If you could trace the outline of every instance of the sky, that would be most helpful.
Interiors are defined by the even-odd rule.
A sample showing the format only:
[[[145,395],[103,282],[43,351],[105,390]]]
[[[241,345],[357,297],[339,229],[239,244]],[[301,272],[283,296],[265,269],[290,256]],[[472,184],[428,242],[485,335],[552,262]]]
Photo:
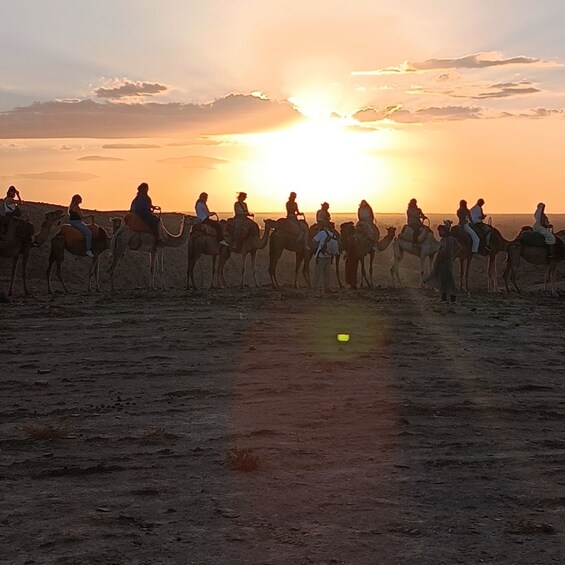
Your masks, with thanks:
[[[539,200],[546,203],[548,213],[565,213],[565,46],[565,9],[561,1],[448,0],[348,0],[181,0],[1,0],[0,15],[0,194],[14,184],[25,200],[67,204],[74,193],[82,194],[85,209],[127,210],[140,182],[148,182],[153,201],[167,211],[192,211],[199,193],[208,191],[212,211],[231,211],[237,192],[246,191],[252,212],[282,212],[290,190],[297,192],[299,208],[311,212],[328,200],[332,212],[354,212],[362,198],[369,201],[377,213],[404,211],[409,198],[416,198],[425,212],[456,212],[460,198],[472,204],[482,196],[486,213],[533,213]]]

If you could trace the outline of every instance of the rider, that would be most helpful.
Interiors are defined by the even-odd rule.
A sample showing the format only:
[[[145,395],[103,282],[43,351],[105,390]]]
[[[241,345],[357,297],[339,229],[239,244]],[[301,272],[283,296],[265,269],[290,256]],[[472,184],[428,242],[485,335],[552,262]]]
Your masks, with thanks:
[[[235,204],[234,202],[233,236],[234,240],[232,245],[239,245],[242,234],[243,228],[245,221],[254,219],[254,214],[250,213],[246,202],[245,201],[247,197],[247,193],[243,192],[239,192]]]
[[[540,202],[537,206],[536,211],[534,215],[535,221],[533,228],[534,231],[543,235],[545,239],[545,243],[549,246],[549,258],[553,258],[555,251],[556,238],[555,237],[551,230],[553,227],[545,213],[545,204]]]
[[[90,257],[94,257],[92,250],[92,231],[83,221],[83,215],[79,205],[82,203],[82,198],[79,194],[75,194],[72,198],[69,206],[68,211],[71,226],[78,230],[85,236],[86,250],[86,256]]]
[[[4,213],[6,217],[21,217],[21,211],[20,207],[23,203],[20,196],[19,192],[15,186],[10,186],[7,191],[6,197],[4,200]]]
[[[461,229],[470,236],[472,242],[472,246],[471,250],[472,254],[478,253],[480,242],[480,238],[470,225],[470,210],[468,209],[467,200],[461,200],[459,209],[457,211],[457,216],[459,220],[459,225]]]
[[[412,228],[413,234],[413,245],[416,245],[418,242],[418,238],[421,229],[423,225],[423,221],[428,219],[427,217],[417,205],[417,200],[414,198],[409,201],[407,209],[407,222],[408,226]]]
[[[365,222],[370,224],[374,224],[375,218],[374,213],[371,207],[366,200],[362,200],[359,205],[358,212],[358,218],[359,222]]]
[[[490,244],[491,228],[482,222],[488,217],[484,214],[482,206],[486,203],[483,198],[479,198],[475,206],[470,209],[470,215],[471,223],[474,227],[479,233],[485,236],[485,250],[490,252]]]
[[[208,194],[204,192],[200,194],[200,196],[195,205],[196,214],[199,221],[204,224],[210,225],[216,231],[216,238],[220,245],[229,246],[228,242],[224,238],[222,226],[219,221],[211,220],[210,217],[214,216],[218,217],[217,213],[209,211],[207,204]]]
[[[331,214],[329,213],[329,209],[330,205],[326,202],[321,204],[321,209],[317,211],[316,216],[316,221],[319,229],[323,229],[330,226],[331,220]]]
[[[159,232],[160,218],[153,213],[155,211],[160,209],[160,207],[152,205],[152,201],[148,194],[149,188],[148,183],[142,182],[137,189],[137,194],[131,204],[130,209],[131,212],[139,216],[152,230],[155,236],[159,239]]]
[[[304,243],[304,231],[298,219],[298,215],[303,215],[299,210],[296,201],[297,194],[295,192],[291,192],[288,200],[286,204],[287,219],[292,230],[297,237],[297,243]]]

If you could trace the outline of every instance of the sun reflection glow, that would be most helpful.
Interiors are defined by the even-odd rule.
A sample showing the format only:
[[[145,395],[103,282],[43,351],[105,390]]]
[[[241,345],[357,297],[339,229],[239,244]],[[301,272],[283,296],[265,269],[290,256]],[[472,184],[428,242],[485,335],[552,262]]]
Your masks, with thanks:
[[[324,199],[330,202],[334,211],[353,211],[361,199],[375,199],[392,184],[391,169],[386,155],[395,145],[395,132],[386,130],[364,131],[352,127],[347,120],[334,119],[309,119],[294,127],[280,131],[255,134],[237,135],[237,141],[251,148],[250,158],[242,164],[242,179],[249,190],[268,194],[265,206],[271,201],[271,209],[277,209],[285,202],[289,192],[294,191],[298,193],[298,200],[302,209],[314,211]]]

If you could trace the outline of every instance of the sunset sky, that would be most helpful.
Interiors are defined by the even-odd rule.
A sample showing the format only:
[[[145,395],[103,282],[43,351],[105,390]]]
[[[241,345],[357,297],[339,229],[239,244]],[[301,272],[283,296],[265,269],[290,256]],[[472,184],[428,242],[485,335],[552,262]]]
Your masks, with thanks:
[[[487,212],[533,212],[539,200],[546,201],[548,214],[565,211],[565,9],[561,0],[477,0],[400,2],[396,0],[204,0],[3,0],[0,6],[0,186],[2,196],[10,184],[16,184],[24,199],[66,204],[74,193],[81,193],[85,208],[127,209],[139,182],[148,181],[154,202],[167,210],[192,210],[199,192],[208,191],[211,210],[230,211],[237,191],[247,191],[250,210],[282,212],[289,192],[296,191],[300,208],[313,211],[326,199],[334,212],[354,211],[362,198],[369,200],[376,212],[403,212],[409,199],[415,196],[426,212],[455,212],[461,197],[472,203],[483,196]]]

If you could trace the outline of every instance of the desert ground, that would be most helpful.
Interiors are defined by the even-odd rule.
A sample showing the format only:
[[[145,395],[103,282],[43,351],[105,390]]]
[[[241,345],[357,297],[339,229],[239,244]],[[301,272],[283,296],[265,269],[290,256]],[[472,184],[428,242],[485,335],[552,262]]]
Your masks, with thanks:
[[[118,293],[110,296],[103,262],[101,293],[86,294],[87,259],[66,257],[66,281],[74,293],[47,295],[44,277],[48,248],[33,250],[29,272],[35,297],[23,298],[18,274],[15,297],[0,306],[1,393],[0,398],[0,563],[13,564],[343,564],[564,563],[565,557],[565,384],[563,367],[565,328],[563,293],[555,299],[541,292],[543,273],[531,266],[520,273],[525,294],[486,293],[485,259],[472,266],[471,294],[459,296],[455,308],[442,308],[436,292],[418,289],[418,263],[408,258],[401,267],[406,288],[390,288],[390,249],[376,257],[375,289],[343,290],[328,294],[290,288],[292,259],[286,255],[280,267],[283,290],[271,290],[266,271],[267,249],[260,252],[258,268],[261,286],[209,291],[209,257],[202,258],[198,267],[202,290],[185,292],[186,249],[185,245],[165,253],[169,291],[147,291],[147,259],[131,252],[118,269]],[[226,278],[236,285],[239,257],[231,258]],[[0,260],[0,286],[7,288],[9,260]],[[502,231],[509,239],[524,219],[516,218]],[[175,232],[180,216],[167,217],[169,228]],[[34,205],[32,212],[39,218],[45,206]],[[338,333],[350,336],[349,341],[337,341]],[[109,223],[110,212],[99,217]]]

